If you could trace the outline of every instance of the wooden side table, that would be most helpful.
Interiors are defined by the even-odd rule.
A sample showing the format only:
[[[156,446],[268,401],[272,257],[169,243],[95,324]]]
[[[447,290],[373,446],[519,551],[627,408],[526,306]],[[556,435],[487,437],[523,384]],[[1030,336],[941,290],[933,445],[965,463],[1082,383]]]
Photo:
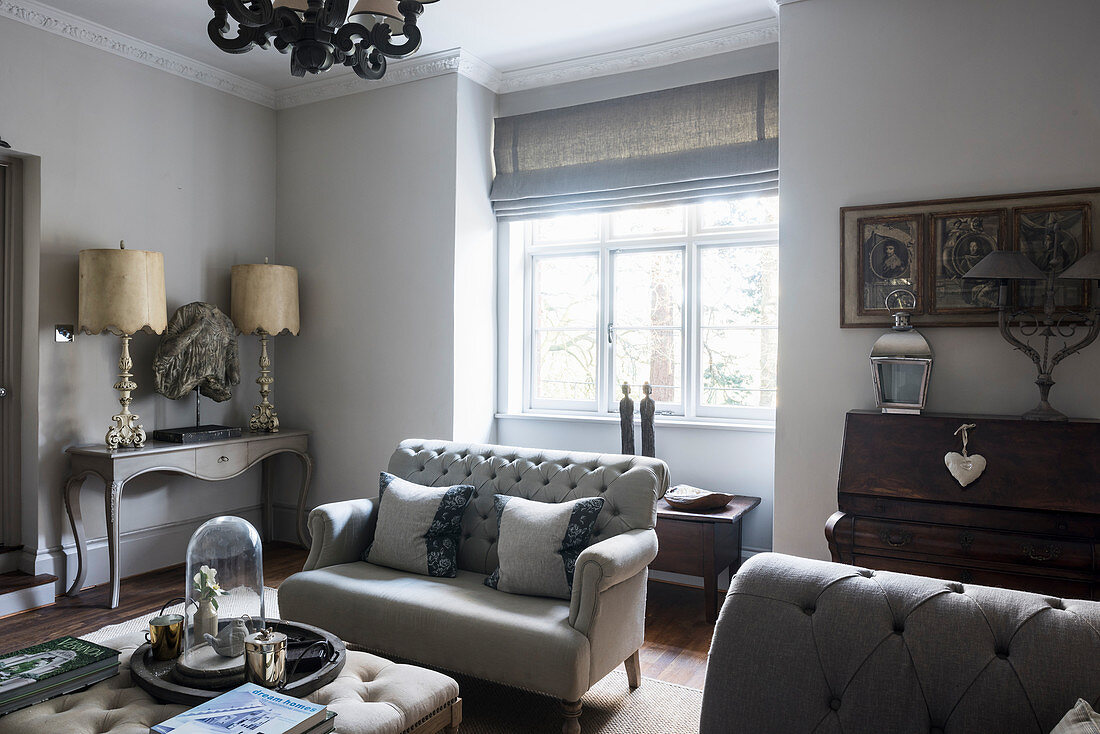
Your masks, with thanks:
[[[76,576],[66,593],[71,597],[79,594],[87,573],[87,546],[80,509],[79,492],[87,476],[97,475],[105,484],[105,512],[111,583],[110,609],[119,604],[119,514],[124,485],[134,477],[151,472],[180,474],[209,481],[219,481],[237,476],[258,463],[262,463],[263,537],[272,539],[272,492],[273,476],[268,459],[279,454],[288,453],[297,456],[302,465],[302,479],[299,489],[296,523],[296,531],[300,543],[308,548],[307,531],[304,522],[306,501],[312,474],[312,459],[308,452],[308,431],[284,429],[276,433],[246,433],[238,438],[190,444],[178,444],[149,440],[143,448],[123,448],[111,450],[101,443],[67,448],[73,467],[65,485],[64,501],[76,543],[78,567]]]
[[[715,623],[720,605],[717,590],[718,575],[728,568],[731,577],[740,567],[742,556],[742,517],[761,503],[760,497],[735,496],[728,506],[719,511],[702,513],[675,509],[663,499],[658,501],[656,530],[659,544],[659,553],[649,568],[655,570],[703,577],[706,621]]]

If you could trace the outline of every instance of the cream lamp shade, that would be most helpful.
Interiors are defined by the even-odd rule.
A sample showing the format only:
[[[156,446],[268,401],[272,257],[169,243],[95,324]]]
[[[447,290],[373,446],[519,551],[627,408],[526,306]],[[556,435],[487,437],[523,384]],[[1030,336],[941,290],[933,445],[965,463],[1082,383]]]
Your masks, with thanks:
[[[285,334],[298,335],[300,328],[298,286],[298,273],[295,267],[270,264],[244,264],[233,266],[231,272],[231,318],[240,333],[274,335]]]
[[[359,0],[349,14],[349,21],[358,23],[369,29],[377,23],[385,23],[389,26],[392,33],[396,35],[402,35],[404,20],[398,9],[399,4],[398,0]]]
[[[159,252],[119,249],[90,249],[79,251],[78,328],[88,334],[98,334],[105,330],[117,335],[131,335],[140,331],[152,334],[160,334],[166,329],[167,321],[163,254]]]

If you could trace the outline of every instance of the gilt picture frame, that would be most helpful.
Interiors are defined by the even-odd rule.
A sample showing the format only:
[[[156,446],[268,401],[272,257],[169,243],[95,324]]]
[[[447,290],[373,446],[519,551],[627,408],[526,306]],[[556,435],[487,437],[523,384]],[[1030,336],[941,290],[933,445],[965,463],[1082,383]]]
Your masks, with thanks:
[[[1051,214],[1058,225],[1058,241],[1072,237],[1073,260],[1091,249],[1091,233],[1096,231],[1100,214],[1100,187],[841,207],[840,212],[840,327],[845,328],[883,328],[891,326],[896,304],[876,306],[884,287],[903,281],[912,289],[917,305],[910,310],[912,324],[917,327],[938,326],[964,327],[997,325],[996,290],[993,283],[963,281],[962,273],[992,249],[1039,251],[1037,236]],[[886,238],[898,240],[897,233],[888,228],[916,220],[915,265],[898,276],[898,263],[892,260],[884,272]],[[1082,299],[1063,295],[1060,310],[1082,310]],[[1066,282],[1064,293],[1085,292],[1077,284]],[[1013,290],[1013,302],[1022,301],[1030,294]],[[1059,262],[1059,271],[1072,264]]]

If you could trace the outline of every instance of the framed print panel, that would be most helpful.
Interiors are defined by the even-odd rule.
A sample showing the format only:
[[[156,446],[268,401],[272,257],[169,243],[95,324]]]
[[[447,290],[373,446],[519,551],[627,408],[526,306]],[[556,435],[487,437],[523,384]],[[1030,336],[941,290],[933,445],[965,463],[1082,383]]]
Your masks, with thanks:
[[[998,282],[992,279],[966,280],[962,276],[992,251],[1007,249],[1007,212],[1001,209],[960,211],[930,215],[930,261],[929,314],[943,314],[990,313],[996,310],[998,295]]]
[[[1028,254],[1039,268],[1061,273],[1091,248],[1091,233],[1096,231],[1100,212],[1100,188],[1092,188],[842,207],[840,211],[840,327],[891,327],[898,303],[885,304],[886,295],[898,289],[912,292],[917,304],[910,312],[913,326],[996,326],[997,284],[963,279],[962,275],[991,251],[1017,249]],[[1072,280],[1057,285],[1056,306],[1060,311],[1082,311],[1087,305],[1087,286]],[[1015,300],[1020,307],[1040,308],[1044,283],[1022,283]]]
[[[921,265],[919,255],[919,243],[921,239],[922,219],[919,215],[872,217],[860,219],[858,225],[860,258],[859,279],[861,292],[860,313],[865,314],[878,311],[889,313],[891,309],[901,307],[898,291],[909,292],[919,311],[921,304]]]
[[[1090,203],[1076,202],[1071,204],[1026,207],[1019,207],[1013,210],[1014,248],[1024,253],[1043,273],[1053,273],[1056,278],[1090,249]],[[1074,280],[1056,281],[1054,292],[1054,304],[1057,310],[1081,311],[1088,307],[1088,283]],[[1019,308],[1043,308],[1047,283],[1022,281],[1016,284],[1016,303]]]

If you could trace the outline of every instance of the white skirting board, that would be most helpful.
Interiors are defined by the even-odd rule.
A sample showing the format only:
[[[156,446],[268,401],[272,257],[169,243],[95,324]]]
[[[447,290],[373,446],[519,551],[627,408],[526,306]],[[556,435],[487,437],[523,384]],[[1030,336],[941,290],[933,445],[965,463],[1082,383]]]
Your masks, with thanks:
[[[120,533],[120,576],[124,578],[185,562],[186,547],[191,535],[201,524],[215,515],[210,515]],[[21,566],[27,573],[57,575],[59,581],[53,586],[47,586],[53,595],[64,594],[76,573],[77,561],[75,544],[71,542],[35,553],[24,548]],[[88,571],[85,582],[85,587],[109,583],[109,555],[105,536],[88,540]],[[294,527],[296,508],[276,502],[274,506],[274,539],[294,542],[296,537]],[[253,524],[260,531],[262,527],[261,505],[255,504],[228,510],[217,514],[239,516]],[[184,581],[181,571],[180,594],[184,592]]]

